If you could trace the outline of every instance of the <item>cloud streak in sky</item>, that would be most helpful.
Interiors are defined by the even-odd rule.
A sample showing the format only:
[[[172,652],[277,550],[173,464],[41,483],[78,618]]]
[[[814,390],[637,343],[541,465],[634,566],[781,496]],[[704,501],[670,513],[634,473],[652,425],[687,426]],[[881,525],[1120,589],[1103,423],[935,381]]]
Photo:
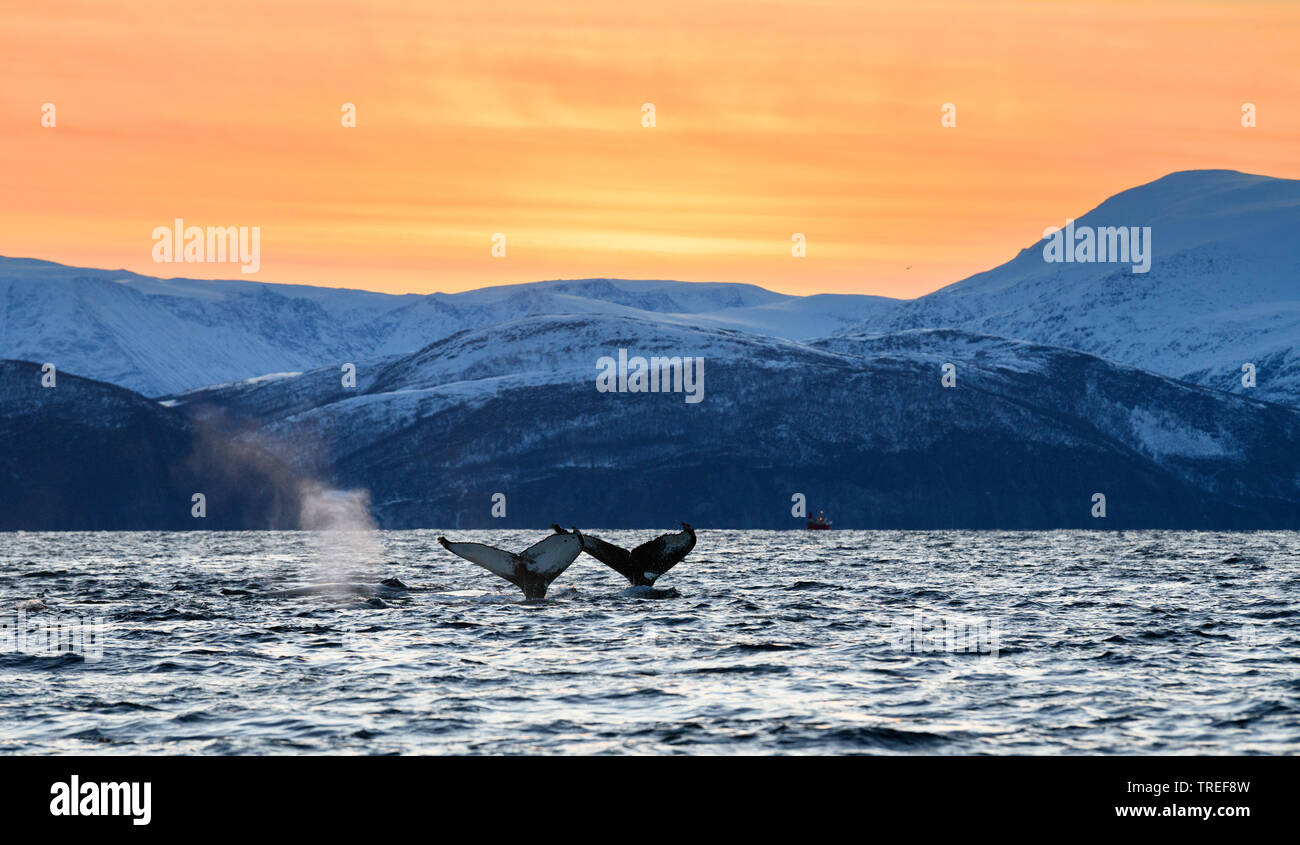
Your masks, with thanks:
[[[4,64],[0,252],[169,275],[237,277],[226,265],[154,265],[150,231],[178,216],[199,225],[260,225],[264,236],[261,278],[400,291],[458,290],[500,282],[587,275],[755,282],[789,292],[837,291],[914,296],[1003,261],[1065,215],[1082,213],[1110,194],[1178,169],[1223,167],[1300,178],[1300,78],[1294,73],[1300,14],[1288,3],[1155,2],[1151,3],[706,3],[668,0],[635,10],[595,2],[438,4],[387,1],[262,4],[240,0],[178,13],[170,3],[137,0],[125,3],[55,2],[7,12],[0,44]],[[1244,130],[1238,121],[1243,101],[1257,104],[1259,126]],[[808,259],[789,257],[793,232],[808,236]],[[357,104],[358,128],[341,128],[340,105]],[[491,235],[508,235],[508,258],[491,259]],[[40,127],[41,104],[58,106],[57,128]],[[957,106],[957,128],[940,127],[940,106]],[[656,104],[657,127],[640,126],[644,102]]]

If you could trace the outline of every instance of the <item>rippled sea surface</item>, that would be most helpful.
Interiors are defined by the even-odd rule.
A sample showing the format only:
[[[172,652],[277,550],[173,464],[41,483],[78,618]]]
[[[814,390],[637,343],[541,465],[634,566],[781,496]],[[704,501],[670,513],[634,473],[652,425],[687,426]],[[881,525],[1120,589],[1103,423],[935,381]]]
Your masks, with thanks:
[[[917,753],[932,754],[1199,753],[1296,753],[1300,748],[1300,536],[1294,533],[1072,532],[807,532],[701,531],[695,552],[660,582],[679,598],[627,597],[621,577],[584,555],[554,583],[547,601],[526,603],[514,587],[441,549],[432,530],[371,533],[118,533],[0,534],[0,622],[10,622],[0,664],[0,753],[221,754],[310,753]],[[102,655],[17,652],[13,624],[48,635],[55,621],[103,619]],[[371,584],[392,576],[412,587],[406,596],[330,590],[282,597],[262,594],[321,582]],[[450,532],[454,537],[522,549],[545,532]],[[594,531],[614,542],[633,546],[656,532]]]

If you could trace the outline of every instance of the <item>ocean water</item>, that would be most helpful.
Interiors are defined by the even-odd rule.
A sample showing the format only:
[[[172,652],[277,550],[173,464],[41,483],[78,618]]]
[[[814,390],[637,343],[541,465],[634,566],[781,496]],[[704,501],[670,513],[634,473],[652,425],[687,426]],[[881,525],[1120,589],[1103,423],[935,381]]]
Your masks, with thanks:
[[[1293,754],[1300,750],[1300,536],[1293,532],[1228,534],[1173,532],[827,532],[701,531],[695,552],[659,582],[681,595],[654,599],[626,595],[619,576],[585,555],[555,582],[546,601],[525,603],[516,588],[441,549],[436,532],[0,533],[0,736],[2,753],[211,754],[574,753]],[[449,532],[454,537],[520,549],[545,535],[542,531]],[[411,587],[409,593],[380,595],[366,585],[266,595],[315,583],[371,585],[393,576]],[[630,546],[655,533],[591,530]],[[51,649],[51,633],[60,631],[74,651]],[[18,624],[29,634],[19,651]]]

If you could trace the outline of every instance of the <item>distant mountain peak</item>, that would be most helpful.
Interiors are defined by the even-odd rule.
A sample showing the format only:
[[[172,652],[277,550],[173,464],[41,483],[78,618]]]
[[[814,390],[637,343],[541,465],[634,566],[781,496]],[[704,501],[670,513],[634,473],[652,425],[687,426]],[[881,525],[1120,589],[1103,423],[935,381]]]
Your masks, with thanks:
[[[1225,170],[1179,171],[1117,194],[1089,211],[1047,222],[1059,228],[1072,218],[1075,228],[1149,227],[1153,254],[1149,273],[1133,273],[1127,263],[1052,263],[1044,259],[1045,240],[1029,245],[1006,263],[920,298],[871,314],[857,329],[872,331],[950,327],[1022,339],[1084,351],[1213,388],[1291,404],[1300,404],[1300,238],[1300,181]],[[1262,375],[1253,389],[1241,384],[1241,366],[1253,363]]]

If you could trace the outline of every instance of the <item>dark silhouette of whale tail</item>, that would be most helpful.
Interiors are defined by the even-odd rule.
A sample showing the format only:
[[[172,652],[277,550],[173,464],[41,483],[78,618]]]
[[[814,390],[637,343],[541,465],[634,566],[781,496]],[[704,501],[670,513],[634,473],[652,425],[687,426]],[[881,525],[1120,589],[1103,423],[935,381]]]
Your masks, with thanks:
[[[455,543],[442,536],[438,538],[441,545],[452,553],[486,569],[520,588],[527,599],[544,599],[550,583],[567,569],[582,551],[582,535],[576,532],[572,534],[553,534],[518,554],[482,544],[469,542]]]
[[[570,534],[555,524],[551,526],[560,536],[580,536],[582,550],[624,576],[634,586],[652,586],[656,580],[687,556],[696,544],[696,536],[691,526],[683,521],[683,531],[662,535],[629,551],[590,534],[580,534],[575,527]]]

